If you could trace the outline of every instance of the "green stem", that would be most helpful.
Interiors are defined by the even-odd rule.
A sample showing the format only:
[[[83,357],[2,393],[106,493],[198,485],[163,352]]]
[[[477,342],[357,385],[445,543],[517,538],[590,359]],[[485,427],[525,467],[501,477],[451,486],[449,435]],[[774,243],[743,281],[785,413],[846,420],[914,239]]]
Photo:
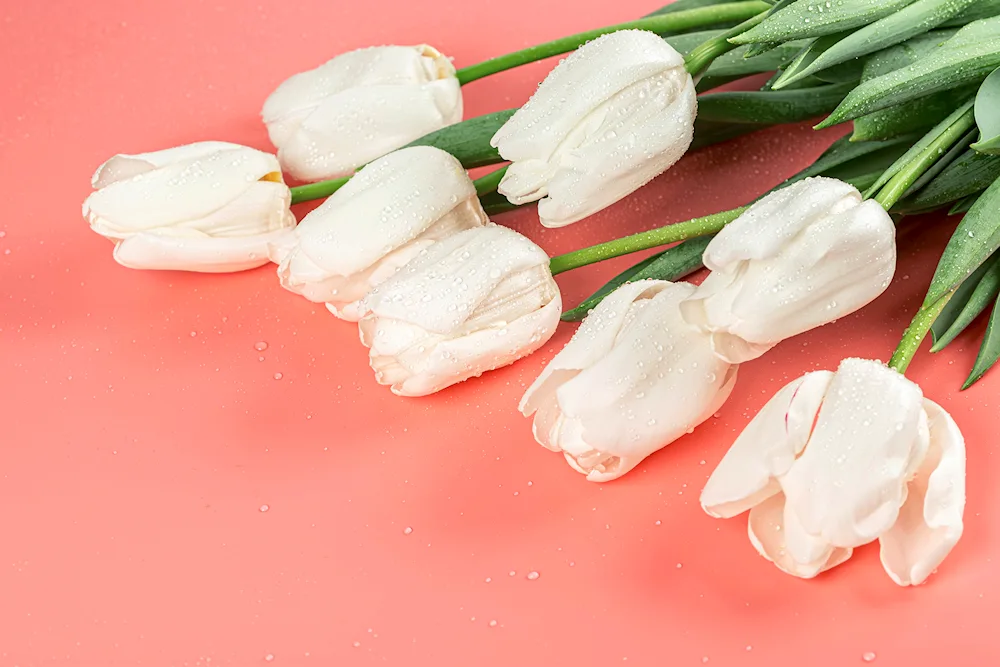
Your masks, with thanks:
[[[748,17],[745,21],[722,34],[695,47],[685,58],[685,66],[687,70],[695,80],[709,68],[715,59],[734,49],[738,48],[738,45],[730,43],[729,39],[743,33],[763,21],[770,13],[770,5],[767,9]]]
[[[904,374],[933,324],[955,292],[950,292],[930,306],[922,308],[917,313],[904,333],[888,364],[892,368],[900,373]]]
[[[940,159],[944,156],[955,143],[962,139],[969,130],[975,126],[974,110],[970,108],[949,127],[900,170],[878,193],[874,199],[888,211],[903,197],[917,180]]]
[[[303,185],[291,188],[291,204],[296,204],[307,201],[328,197],[338,190],[350,180],[350,175],[345,177]]]
[[[739,208],[710,215],[636,234],[553,257],[549,262],[553,275],[616,257],[697,237],[715,234],[749,208],[745,206]]]
[[[580,33],[504,55],[457,70],[457,78],[462,85],[496,73],[540,60],[572,51],[589,41],[608,33],[629,29],[641,29],[664,35],[735,21],[742,21],[766,11],[771,5],[758,0],[749,0],[715,5],[654,16]]]
[[[482,196],[496,191],[500,182],[507,170],[509,165],[506,165],[478,179],[473,182],[478,196]]]

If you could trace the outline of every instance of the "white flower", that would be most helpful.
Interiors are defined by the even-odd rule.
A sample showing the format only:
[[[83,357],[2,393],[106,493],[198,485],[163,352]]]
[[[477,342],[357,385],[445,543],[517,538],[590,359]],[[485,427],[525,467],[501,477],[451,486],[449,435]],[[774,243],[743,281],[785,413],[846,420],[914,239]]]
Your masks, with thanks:
[[[294,75],[279,86],[266,100],[261,113],[282,166],[297,179],[313,181],[341,176],[424,135],[460,121],[463,113],[462,97],[455,70],[449,59],[429,45],[371,47],[342,54],[315,69]]]
[[[965,441],[951,417],[938,405],[924,398],[919,387],[892,369],[872,360],[844,359],[836,373],[824,371],[810,373],[790,384],[773,397],[742,433],[708,481],[700,499],[705,510],[713,516],[729,518],[749,509],[749,537],[760,554],[791,575],[810,578],[849,559],[853,548],[879,539],[883,568],[898,585],[920,584],[941,563],[962,535],[965,498]]]
[[[604,482],[622,476],[648,456],[696,427],[716,411],[727,399],[736,381],[737,368],[713,355],[708,337],[687,325],[680,316],[678,304],[695,290],[690,284],[648,280],[625,284],[606,297],[586,318],[572,339],[549,364],[523,397],[519,408],[526,417],[534,414],[533,432],[538,443],[554,451],[562,451],[568,463],[592,481]]]
[[[850,314],[878,297],[888,287],[895,269],[895,230],[891,218],[875,200],[864,201],[855,187],[832,178],[810,178],[767,195],[725,228],[707,246],[703,262],[712,271],[699,288],[681,307],[685,320],[711,334],[715,353],[736,364],[758,357],[780,341]]]
[[[405,396],[422,396],[511,363],[541,347],[554,333],[561,313],[561,297],[548,265],[549,258],[538,246],[512,230],[491,224],[457,233],[432,245],[369,294],[364,303],[370,312],[360,321],[361,340],[370,350],[370,363],[380,384],[391,385],[392,392]]]
[[[393,152],[368,165],[291,230],[271,244],[271,259],[279,264],[278,275],[284,287],[313,301],[326,303],[331,312],[344,319],[356,321],[363,315],[360,302],[372,289],[433,243],[460,231],[485,224],[488,220],[478,200],[474,186],[461,164],[450,154],[432,147],[412,147]]]
[[[83,202],[83,214],[95,232],[116,242],[114,259],[126,267],[144,269],[168,269],[207,272],[231,272],[260,266],[268,262],[268,242],[284,229],[296,225],[290,210],[290,189],[282,182],[279,163],[273,155],[243,146],[222,142],[201,142],[160,151],[134,155],[119,154],[102,164],[91,181],[96,190]]]
[[[606,34],[584,45],[553,69],[530,99],[494,136],[491,143],[511,164],[498,188],[514,205],[539,200],[538,212],[543,226],[558,227],[578,221],[622,199],[673,165],[687,150],[692,139],[697,104],[694,83],[684,67],[684,58],[660,37],[647,31],[627,30]]]

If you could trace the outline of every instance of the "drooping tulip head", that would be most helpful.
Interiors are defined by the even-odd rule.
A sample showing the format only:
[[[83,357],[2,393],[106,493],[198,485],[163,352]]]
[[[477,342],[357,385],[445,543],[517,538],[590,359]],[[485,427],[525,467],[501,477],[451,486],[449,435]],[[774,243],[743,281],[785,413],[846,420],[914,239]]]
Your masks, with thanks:
[[[618,478],[637,466],[643,459],[687,433],[714,413],[727,399],[735,382],[737,368],[719,359],[712,352],[708,337],[687,325],[680,316],[679,303],[695,290],[690,284],[647,280],[624,284],[603,300],[587,317],[568,345],[553,359],[521,399],[520,410],[526,416],[534,415],[533,430],[536,440],[548,449],[563,453],[570,466],[587,476],[587,480],[602,482]]]
[[[228,272],[258,267],[268,262],[268,243],[284,230],[296,224],[290,209],[291,192],[282,180],[278,161],[273,155],[243,146],[222,142],[202,142],[154,152],[134,155],[117,154],[97,169],[92,181],[95,191],[83,202],[83,214],[95,232],[115,242],[114,259],[124,266],[141,269],[167,269],[206,272]]]
[[[848,560],[854,548],[879,539],[883,567],[898,585],[920,584],[943,561],[962,535],[965,498],[965,451],[963,435],[947,412],[923,396],[919,386],[879,362],[847,358],[835,372],[812,372],[794,381],[775,395],[741,434],[712,475],[700,497],[705,511],[714,516],[728,518],[749,510],[749,538],[759,553],[787,573],[807,579]]]
[[[655,33],[638,30],[623,30],[604,35],[582,46],[551,71],[528,102],[496,133],[491,142],[505,159],[512,162],[498,189],[515,205],[539,200],[538,212],[543,225],[554,228],[576,222],[620,200],[672,166],[687,151],[692,139],[697,104],[695,88],[681,55]]]
[[[455,70],[449,59],[428,45],[371,47],[342,54],[314,69],[294,75],[279,86],[265,101],[262,115],[282,166],[298,180],[315,181],[341,176],[424,135],[460,121],[463,113],[462,97]]]
[[[505,366],[538,349],[554,334],[561,312],[561,296],[549,269],[549,257],[527,238],[507,228],[489,224],[452,235],[426,249],[393,276],[375,288],[363,302],[367,312],[359,323],[362,342],[370,348],[370,363],[380,384],[389,385],[394,393],[404,396],[423,396],[491,370]]]

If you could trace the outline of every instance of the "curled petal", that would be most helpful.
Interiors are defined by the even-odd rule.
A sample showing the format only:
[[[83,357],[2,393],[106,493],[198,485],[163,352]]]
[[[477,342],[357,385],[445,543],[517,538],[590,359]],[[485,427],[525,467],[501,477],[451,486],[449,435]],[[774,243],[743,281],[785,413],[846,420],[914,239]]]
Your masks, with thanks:
[[[749,509],[780,492],[779,478],[786,474],[805,447],[811,434],[813,425],[825,393],[833,377],[833,372],[817,371],[799,378],[782,389],[767,403],[742,432],[713,473],[702,492],[700,501],[704,510],[710,515],[721,518],[729,518]]]
[[[965,501],[965,449],[964,438],[950,415],[934,402],[924,398],[923,407],[928,417],[930,440],[928,451],[914,477],[908,485],[909,493],[893,526],[880,537],[881,559],[885,570],[896,583],[903,586],[921,584],[951,551],[963,533],[963,516]]]

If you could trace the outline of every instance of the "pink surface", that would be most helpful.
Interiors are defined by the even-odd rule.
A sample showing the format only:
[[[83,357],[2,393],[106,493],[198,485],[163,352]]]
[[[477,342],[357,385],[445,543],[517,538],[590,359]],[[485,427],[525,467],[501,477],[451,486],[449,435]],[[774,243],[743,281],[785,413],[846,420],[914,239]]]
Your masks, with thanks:
[[[280,288],[271,268],[225,276],[135,272],[114,264],[109,243],[90,232],[79,214],[92,170],[113,152],[139,152],[209,138],[270,148],[258,115],[263,99],[283,78],[347,49],[370,44],[430,42],[464,64],[577,30],[633,18],[654,8],[649,1],[583,2],[570,11],[537,0],[346,3],[316,0],[262,4],[234,0],[82,3],[63,1],[6,3],[0,13],[0,164],[4,217],[0,224],[0,434],[0,665],[637,665],[851,665],[873,651],[877,665],[995,664],[1000,654],[993,621],[1000,612],[997,518],[1000,464],[994,456],[999,370],[965,394],[957,390],[975,356],[982,321],[943,354],[918,356],[910,375],[956,417],[968,440],[969,492],[965,537],[928,586],[901,590],[881,571],[875,546],[861,548],[851,562],[811,582],[791,579],[757,556],[747,540],[744,517],[726,522],[707,518],[696,503],[699,490],[737,432],[778,387],[809,369],[833,368],[844,355],[886,358],[923,292],[954,222],[932,216],[900,234],[900,267],[890,292],[860,314],[784,344],[743,368],[735,394],[719,415],[618,482],[602,486],[587,483],[557,456],[536,445],[515,406],[525,387],[573,332],[566,324],[540,354],[427,399],[399,399],[374,382],[354,327]],[[808,163],[837,135],[801,127],[773,130],[695,154],[626,202],[569,229],[541,230],[532,211],[500,218],[555,252],[741,204]],[[537,65],[469,85],[465,93],[469,116],[520,104],[546,69]],[[626,265],[621,260],[560,277],[567,302],[574,303]]]

